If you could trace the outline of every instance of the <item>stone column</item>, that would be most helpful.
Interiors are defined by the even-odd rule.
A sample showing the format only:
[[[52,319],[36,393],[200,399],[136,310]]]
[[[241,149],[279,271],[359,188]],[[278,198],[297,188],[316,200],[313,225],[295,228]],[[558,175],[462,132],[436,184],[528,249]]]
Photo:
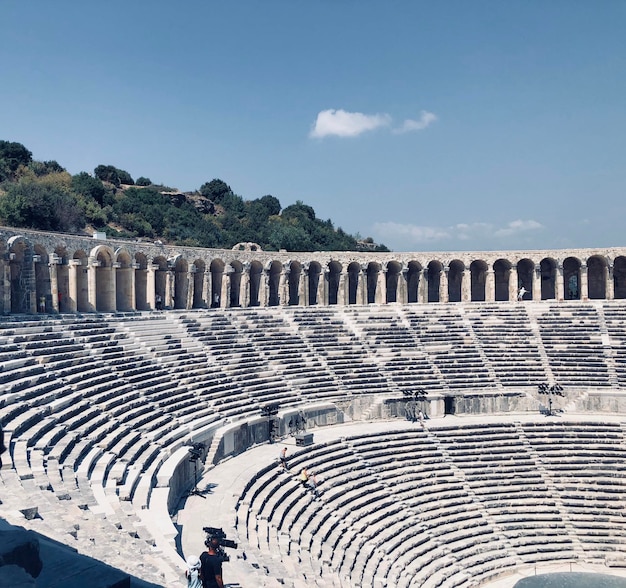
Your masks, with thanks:
[[[302,276],[300,281],[299,290],[299,306],[309,306],[309,264],[303,264],[302,269]]]
[[[605,291],[607,300],[614,300],[615,294],[613,269],[614,269],[613,263],[608,263],[605,272]]]
[[[403,267],[398,275],[398,280],[396,297],[396,301],[401,304],[408,304],[408,267]]]
[[[192,262],[189,266],[187,274],[187,283],[188,285],[187,290],[187,294],[186,309],[192,309],[193,305],[195,289],[195,274],[197,270],[196,266]]]
[[[130,284],[131,292],[131,309],[136,311],[137,307],[136,281],[137,272],[140,268],[140,264],[134,261],[131,265],[131,286]]]
[[[356,304],[361,305],[367,304],[367,266],[361,265],[360,264],[359,269],[357,286],[356,295]]]
[[[381,267],[377,275],[375,297],[374,299],[376,304],[382,304],[386,303],[386,281],[387,265]]]
[[[586,264],[581,264],[580,271],[580,286],[579,284],[580,289],[579,298],[582,300],[588,300],[588,269]]]
[[[280,274],[279,281],[278,295],[279,297],[279,306],[284,306],[288,305],[289,299],[288,288],[288,284],[290,272],[290,268],[283,268]]]
[[[491,268],[486,271],[485,292],[485,300],[488,302],[495,302],[495,271]]]
[[[146,296],[148,305],[152,310],[156,309],[156,272],[159,268],[159,265],[155,264],[150,264],[147,266],[146,289]]]
[[[462,282],[461,287],[461,300],[464,302],[471,301],[471,271],[466,268],[463,272]]]
[[[213,303],[212,296],[212,274],[209,268],[205,267],[203,279],[202,293],[203,299],[207,308],[211,308]]]
[[[174,290],[175,274],[173,268],[169,267],[166,274],[165,298],[164,303],[164,307],[169,308],[174,308],[174,304],[175,294]]]
[[[243,263],[241,278],[240,283],[240,303],[242,307],[246,308],[250,306],[250,279],[249,275],[250,269],[250,262]]]
[[[420,279],[418,286],[418,303],[428,303],[428,268],[424,268],[421,272]]]
[[[556,297],[558,301],[562,301],[564,298],[564,286],[563,265],[560,261],[559,263],[558,261],[556,269]]]
[[[518,277],[517,266],[515,263],[511,268],[509,278],[509,301],[516,301],[519,289],[518,284]]]
[[[536,265],[533,271],[532,301],[541,300],[541,269],[540,265]]]
[[[8,258],[8,254],[5,254],[5,260],[3,264],[2,279],[2,284],[3,308],[5,313],[11,313],[11,284],[10,277],[11,273],[10,268],[10,264]]]
[[[347,305],[348,301],[347,291],[348,275],[346,270],[342,268],[339,278],[337,297],[337,305],[342,306]]]
[[[329,269],[325,266],[322,270],[318,284],[318,292],[317,290],[318,303],[319,305],[328,306],[328,285]]]
[[[88,297],[89,311],[97,311],[97,268],[102,264],[99,260],[90,257],[88,261]]]
[[[58,256],[54,253],[49,256],[49,265],[50,281],[52,310],[57,313],[60,312],[59,303],[58,266],[60,260]]]
[[[224,308],[230,308],[230,303],[231,275],[235,270],[229,266],[225,268],[222,276],[222,280],[220,296],[220,306]]]
[[[68,275],[69,285],[68,283],[69,295],[66,303],[68,312],[77,312],[78,306],[78,298],[79,294],[78,289],[78,272],[82,266],[81,261],[77,259],[70,259],[68,262]]]
[[[113,309],[115,312],[118,308],[117,299],[117,272],[121,267],[121,263],[117,262],[113,262],[110,269],[110,272],[112,284],[112,303]]]
[[[449,267],[445,265],[440,273],[439,296],[439,302],[443,302],[445,303],[449,302],[448,281],[448,277]]]

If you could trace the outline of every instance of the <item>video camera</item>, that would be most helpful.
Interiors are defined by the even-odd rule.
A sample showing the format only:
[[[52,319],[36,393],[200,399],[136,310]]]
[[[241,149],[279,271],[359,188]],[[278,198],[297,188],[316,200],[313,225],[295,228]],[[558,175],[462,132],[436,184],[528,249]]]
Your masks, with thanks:
[[[226,538],[226,535],[222,528],[207,527],[203,527],[203,530],[206,534],[205,545],[209,546],[213,540],[217,540],[216,551],[217,554],[223,562],[229,562],[230,558],[223,548],[226,547],[235,549],[239,546],[236,542]]]

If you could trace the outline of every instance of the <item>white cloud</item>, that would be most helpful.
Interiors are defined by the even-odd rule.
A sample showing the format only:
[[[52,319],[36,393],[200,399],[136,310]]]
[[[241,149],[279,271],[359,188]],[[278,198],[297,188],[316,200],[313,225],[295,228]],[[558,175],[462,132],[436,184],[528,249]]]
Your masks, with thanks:
[[[387,114],[379,114],[369,115],[357,112],[349,112],[342,110],[328,109],[318,113],[316,120],[310,133],[310,137],[319,138],[329,136],[350,137],[357,136],[365,132],[388,126],[391,124],[391,117]]]
[[[398,223],[392,222],[386,222],[382,223],[375,223],[374,228],[375,233],[385,238],[391,237],[398,238],[415,243],[422,243],[438,241],[451,238],[452,236],[448,229],[443,227],[432,227]]]
[[[422,110],[420,114],[420,118],[418,120],[406,119],[399,128],[394,129],[393,133],[400,134],[410,132],[423,130],[435,122],[439,118],[433,113]]]
[[[380,240],[390,239],[399,240],[409,245],[423,244],[430,243],[435,244],[442,241],[455,242],[478,240],[483,241],[516,235],[544,228],[539,222],[532,220],[516,220],[508,223],[503,227],[499,228],[490,223],[481,222],[471,223],[459,223],[448,226],[425,226],[390,222],[376,223],[373,228],[375,233]]]
[[[507,237],[525,232],[544,228],[542,224],[533,220],[515,220],[508,223],[507,226],[499,229],[494,232],[494,237]]]

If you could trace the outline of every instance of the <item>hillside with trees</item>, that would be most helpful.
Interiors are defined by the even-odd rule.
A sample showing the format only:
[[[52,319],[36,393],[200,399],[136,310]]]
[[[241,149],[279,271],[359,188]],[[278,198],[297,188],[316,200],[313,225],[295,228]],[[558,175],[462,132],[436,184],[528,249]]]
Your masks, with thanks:
[[[176,245],[218,248],[230,248],[241,242],[255,242],[265,250],[312,251],[389,251],[385,246],[375,244],[371,238],[362,239],[335,228],[331,220],[318,219],[313,208],[300,201],[283,209],[278,199],[269,194],[249,201],[237,194],[222,179],[211,179],[192,192],[182,192],[174,188],[153,184],[149,178],[141,176],[134,180],[128,172],[111,165],[98,165],[92,173],[84,172],[71,175],[56,161],[36,161],[26,147],[19,143],[0,140],[0,224],[6,226],[85,234],[101,231],[112,237],[158,240]]]

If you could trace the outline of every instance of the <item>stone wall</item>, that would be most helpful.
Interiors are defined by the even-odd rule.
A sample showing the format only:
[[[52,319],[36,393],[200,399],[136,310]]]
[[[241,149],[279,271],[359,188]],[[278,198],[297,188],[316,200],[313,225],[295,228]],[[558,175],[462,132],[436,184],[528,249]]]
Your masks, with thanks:
[[[519,296],[525,300],[626,298],[626,248],[483,252],[266,252],[250,247],[232,250],[177,247],[156,242],[104,239],[4,228],[0,228],[0,311],[4,313],[130,311],[169,308],[175,309],[293,305],[301,306],[515,300]]]

